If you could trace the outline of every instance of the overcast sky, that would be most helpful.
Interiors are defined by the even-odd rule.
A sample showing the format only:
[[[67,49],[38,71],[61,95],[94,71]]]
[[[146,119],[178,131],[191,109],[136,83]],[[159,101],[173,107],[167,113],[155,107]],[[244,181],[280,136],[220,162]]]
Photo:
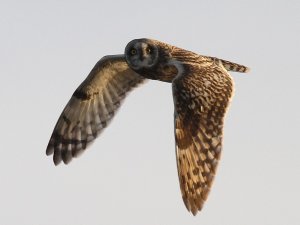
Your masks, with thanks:
[[[300,144],[299,139],[300,117],[299,61],[300,47],[300,0],[281,1],[277,0],[229,1],[168,1],[154,0],[145,2],[141,1],[25,1],[1,0],[0,5],[0,120],[1,150],[0,167],[0,224],[11,225],[100,225],[164,225],[168,224],[177,225],[255,225],[295,225],[300,223],[299,205],[300,199]],[[142,37],[154,38],[201,54],[214,56],[249,66],[252,72],[246,74],[232,73],[236,86],[235,95],[226,118],[224,148],[214,185],[203,210],[195,217],[188,213],[182,201],[177,177],[173,131],[173,102],[170,84],[151,81],[132,92],[128,97],[110,126],[84,154],[67,166],[53,166],[52,158],[45,156],[45,150],[58,116],[76,88],[84,79],[97,61],[104,55],[123,53],[126,44],[132,39]]]

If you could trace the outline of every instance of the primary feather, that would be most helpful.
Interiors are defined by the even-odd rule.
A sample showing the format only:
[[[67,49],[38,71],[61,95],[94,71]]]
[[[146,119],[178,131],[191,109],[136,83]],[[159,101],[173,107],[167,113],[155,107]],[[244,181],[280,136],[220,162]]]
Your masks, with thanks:
[[[76,90],[60,116],[55,127],[46,150],[47,155],[54,154],[53,159],[56,166],[62,161],[67,164],[75,157],[81,154],[86,148],[101,132],[108,124],[111,120],[120,106],[126,94],[134,87],[142,82],[144,78],[133,71],[128,66],[123,55],[117,56],[107,56],[102,58],[94,67],[86,79]]]

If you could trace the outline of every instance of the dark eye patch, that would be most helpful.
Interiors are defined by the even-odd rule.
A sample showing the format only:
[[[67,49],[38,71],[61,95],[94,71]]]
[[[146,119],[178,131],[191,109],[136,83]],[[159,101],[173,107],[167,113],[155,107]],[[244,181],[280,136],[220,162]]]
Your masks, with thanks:
[[[146,51],[149,55],[152,51],[153,50],[149,47],[148,48],[147,46]]]
[[[136,49],[132,48],[130,51],[131,56],[132,55],[135,55],[137,53]]]
[[[153,52],[153,48],[151,46],[147,46],[146,51],[149,55],[150,54]]]

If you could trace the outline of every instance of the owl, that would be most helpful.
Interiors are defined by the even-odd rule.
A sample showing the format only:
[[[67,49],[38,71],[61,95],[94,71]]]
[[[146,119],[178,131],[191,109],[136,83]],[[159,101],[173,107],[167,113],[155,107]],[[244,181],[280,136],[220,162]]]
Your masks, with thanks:
[[[119,108],[125,97],[132,89],[149,79],[171,83],[174,102],[174,129],[176,154],[179,182],[183,200],[188,211],[195,215],[201,210],[210,191],[216,172],[222,148],[224,118],[234,90],[233,80],[228,72],[246,72],[250,70],[245,66],[214,57],[200,55],[162,42],[150,39],[135,39],[128,43],[125,49],[125,54],[106,56],[100,59],[83,82],[75,91],[58,119],[46,150],[47,155],[53,155],[54,164],[58,165],[62,160],[66,165],[74,158],[79,156],[108,125]]]

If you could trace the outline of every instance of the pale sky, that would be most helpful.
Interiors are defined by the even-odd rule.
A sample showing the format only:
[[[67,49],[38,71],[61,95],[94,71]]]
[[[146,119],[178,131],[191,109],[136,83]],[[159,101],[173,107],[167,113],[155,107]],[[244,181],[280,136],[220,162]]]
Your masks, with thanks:
[[[295,225],[300,223],[300,144],[299,140],[300,118],[299,60],[300,48],[300,0],[281,1],[277,0],[229,1],[206,0],[202,1],[83,1],[15,1],[1,0],[0,5],[0,97],[0,134],[2,138],[0,145],[1,152],[0,165],[0,224],[11,225],[100,225],[183,225]],[[85,78],[96,62],[104,55],[122,54],[126,45],[130,40],[141,37],[152,38],[205,55],[218,57],[249,66],[252,72],[246,74],[232,73],[236,86],[235,95],[226,118],[223,152],[213,187],[203,210],[195,217],[186,210],[181,198],[176,168],[173,123],[173,102],[170,84],[151,81],[132,92],[128,97],[111,124],[83,155],[66,166],[62,165],[55,167],[51,158],[46,156],[45,150],[55,124],[63,108],[76,88]]]

